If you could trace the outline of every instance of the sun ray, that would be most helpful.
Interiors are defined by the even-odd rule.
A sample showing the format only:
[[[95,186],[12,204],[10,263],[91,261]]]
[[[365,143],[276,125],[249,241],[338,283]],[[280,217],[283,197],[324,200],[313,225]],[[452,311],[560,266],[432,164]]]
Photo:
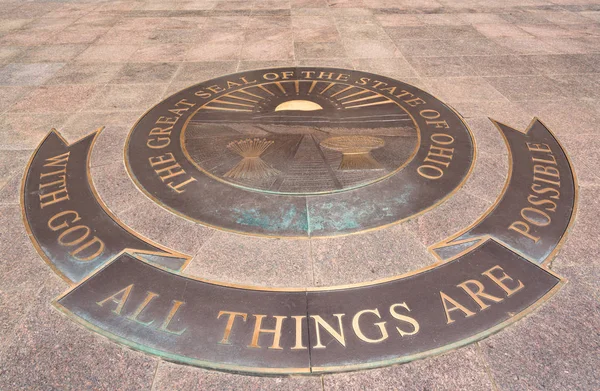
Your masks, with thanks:
[[[266,92],[272,96],[276,96],[275,95],[274,93],[270,91],[262,85],[257,85],[259,86],[255,86]]]
[[[245,89],[244,90],[240,90],[235,92],[239,92],[261,99],[265,99],[261,96],[250,92]]]
[[[275,82],[275,84],[283,94],[287,94],[286,90],[284,88],[280,82]]]
[[[378,98],[382,96],[383,95],[377,94],[373,94],[375,95],[366,96],[368,97],[358,98],[353,100],[342,102],[342,105],[353,104],[351,103],[359,102],[372,99]]]
[[[347,91],[355,87],[353,86],[349,86],[331,95],[330,96],[330,97],[334,97]]]
[[[347,95],[343,97],[338,98],[339,101],[343,100],[359,95],[369,92],[371,92],[372,91],[362,89],[364,90],[360,91],[358,91],[358,92]]]
[[[323,95],[322,94],[331,88],[335,85],[337,84],[333,82],[332,82],[319,93],[319,94]]]
[[[204,106],[203,109],[214,110],[228,111],[245,112],[251,112],[254,110],[242,109],[230,108],[222,107],[218,107]]]
[[[394,103],[392,100],[385,100],[387,101],[383,101],[368,103],[353,106],[345,107],[347,109],[357,108],[364,107],[379,105]]]
[[[247,107],[254,107],[254,105],[250,105],[248,104],[231,102],[225,101],[219,99],[215,99],[210,103],[217,103],[229,105],[233,105]]]
[[[251,99],[241,97],[234,95],[231,92],[230,94],[224,95],[226,97],[239,100],[255,103],[259,103],[259,101]]]

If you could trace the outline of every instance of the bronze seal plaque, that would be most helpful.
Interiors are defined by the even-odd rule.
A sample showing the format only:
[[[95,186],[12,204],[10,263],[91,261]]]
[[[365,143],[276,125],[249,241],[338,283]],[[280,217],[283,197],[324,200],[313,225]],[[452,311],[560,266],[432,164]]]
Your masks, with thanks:
[[[411,253],[401,227],[388,227],[434,208],[460,189],[475,163],[475,143],[460,115],[431,95],[402,82],[364,72],[326,68],[283,68],[239,73],[197,84],[173,95],[148,111],[134,126],[125,145],[125,161],[131,177],[145,195],[176,214],[208,227],[202,229],[226,238],[222,247],[203,244],[194,258],[156,243],[127,227],[104,204],[92,181],[90,158],[101,129],[70,144],[54,129],[48,134],[31,157],[24,176],[21,199],[24,223],[37,252],[71,287],[53,302],[57,309],[80,324],[119,343],[173,361],[215,369],[255,374],[306,374],[365,369],[410,361],[453,349],[487,337],[531,312],[560,289],[565,281],[550,270],[550,263],[565,239],[576,213],[577,183],[569,158],[558,140],[540,120],[534,118],[525,131],[492,120],[507,148],[508,174],[496,200],[479,216],[431,241],[418,243],[419,252]],[[298,259],[294,246],[337,246],[353,253],[379,233],[384,238],[374,246],[396,245],[384,257],[368,245],[361,263],[380,256],[396,264],[382,267],[386,273],[408,260],[420,259],[399,272],[338,286],[319,286],[315,282],[293,288],[250,286],[230,281],[230,263],[223,281],[208,279],[205,264],[191,271],[205,250],[219,262],[243,261],[249,247],[261,247],[247,267],[258,268],[266,256],[283,248]],[[243,249],[228,258],[219,252],[235,247]],[[277,262],[266,266],[275,270],[287,260],[276,254]],[[241,236],[216,230],[245,234],[248,247],[239,244]],[[360,236],[365,230],[381,230]],[[409,256],[402,258],[405,245]]]
[[[211,80],[188,88],[168,98],[147,112],[132,129],[126,148],[126,161],[132,178],[147,195],[172,211],[202,224],[241,233],[281,237],[318,237],[348,234],[382,227],[399,222],[433,207],[444,200],[465,181],[474,161],[474,146],[471,134],[458,114],[434,97],[413,86],[378,75],[342,69],[312,68],[281,68],[241,73]]]

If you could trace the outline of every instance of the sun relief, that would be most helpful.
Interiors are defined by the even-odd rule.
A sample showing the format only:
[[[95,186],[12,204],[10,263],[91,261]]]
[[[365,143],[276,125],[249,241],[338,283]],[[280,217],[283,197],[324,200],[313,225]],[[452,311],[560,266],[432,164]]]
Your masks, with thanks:
[[[311,101],[305,100],[290,100],[292,101],[287,101],[280,104],[276,107],[274,111],[290,111],[294,110],[299,111],[312,111],[323,110],[323,107],[316,103]]]

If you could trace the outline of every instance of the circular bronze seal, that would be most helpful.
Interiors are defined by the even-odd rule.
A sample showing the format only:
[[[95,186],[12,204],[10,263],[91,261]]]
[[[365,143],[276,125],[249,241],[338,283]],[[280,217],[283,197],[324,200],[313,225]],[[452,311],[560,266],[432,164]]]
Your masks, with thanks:
[[[152,199],[175,213],[208,226],[248,234],[282,237],[319,237],[349,234],[382,227],[402,221],[436,206],[460,187],[472,168],[475,153],[473,140],[468,128],[458,114],[434,97],[416,87],[378,75],[342,69],[320,68],[280,68],[239,73],[201,83],[179,92],[155,106],[142,117],[131,131],[125,149],[127,167],[136,184]]]

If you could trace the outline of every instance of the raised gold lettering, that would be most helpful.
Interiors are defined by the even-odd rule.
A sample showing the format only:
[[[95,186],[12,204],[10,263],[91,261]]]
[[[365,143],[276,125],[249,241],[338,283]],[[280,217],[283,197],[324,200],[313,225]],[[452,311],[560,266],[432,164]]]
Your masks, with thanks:
[[[398,327],[395,328],[402,337],[414,335],[418,333],[420,329],[419,323],[413,318],[406,315],[399,314],[396,310],[397,307],[401,307],[410,312],[411,311],[407,304],[404,302],[402,303],[394,304],[389,308],[390,314],[396,319],[408,323],[413,327],[412,331],[408,332]]]
[[[283,320],[287,318],[287,316],[273,316],[276,320],[276,324],[274,329],[266,329],[262,328],[262,322],[266,315],[255,314],[255,325],[251,344],[247,346],[250,348],[260,348],[259,342],[259,338],[261,333],[269,333],[273,334],[273,342],[269,349],[283,350],[283,349],[280,345],[281,333],[281,329],[283,324]]]
[[[178,335],[184,334],[182,333],[186,331],[186,328],[178,331],[170,330],[169,325],[172,319],[175,315],[181,306],[185,305],[185,302],[174,300],[173,299],[171,308],[167,316],[159,328],[158,330],[173,334]]]
[[[381,335],[379,338],[375,339],[370,338],[364,335],[360,327],[360,317],[365,314],[369,313],[374,314],[377,318],[381,319],[381,317],[378,309],[376,308],[372,310],[368,309],[360,311],[354,315],[352,321],[352,325],[354,332],[359,339],[365,342],[373,344],[381,342],[387,339],[389,335],[385,327],[386,322],[377,322],[373,324],[378,328]]]
[[[509,288],[503,281],[507,280],[512,281],[514,280],[511,277],[507,275],[499,265],[497,265],[481,274],[484,275],[491,279],[495,283],[506,292],[508,297],[512,296],[515,293],[524,288],[524,284],[519,280],[517,280],[517,286],[513,288]],[[502,276],[498,277],[492,273],[497,270],[502,271]]]
[[[484,310],[490,306],[482,301],[485,299],[497,303],[503,301],[503,299],[496,297],[484,292],[484,287],[482,283],[476,280],[468,280],[456,286],[461,288],[480,306],[481,310]],[[471,287],[474,286],[475,290]]]
[[[142,303],[136,308],[134,312],[127,317],[129,319],[141,324],[145,326],[148,326],[154,322],[154,320],[149,320],[151,321],[144,322],[138,319],[138,317],[141,313],[153,299],[159,296],[158,294],[150,291],[148,291]]]
[[[440,295],[445,312],[447,319],[447,324],[450,324],[454,322],[449,313],[456,310],[462,311],[465,317],[470,317],[476,314],[467,308],[459,303],[455,300],[440,290]],[[450,308],[447,303],[451,304]]]
[[[228,317],[224,332],[223,339],[218,343],[223,344],[230,344],[229,339],[235,320],[238,316],[242,318],[245,323],[247,319],[247,313],[234,312],[228,311],[220,311],[217,317],[218,320],[222,315],[227,315]]]
[[[333,314],[338,320],[339,331],[337,331],[330,325],[319,315],[311,315],[310,317],[314,319],[315,323],[316,337],[317,342],[314,348],[317,349],[317,348],[321,349],[327,347],[322,344],[321,340],[320,327],[327,331],[338,343],[345,347],[346,345],[342,321],[342,317],[346,314]]]
[[[125,304],[130,293],[134,286],[134,283],[126,287],[103,300],[95,303],[100,306],[103,307],[105,303],[110,301],[118,305],[116,308],[111,311],[119,316]]]

